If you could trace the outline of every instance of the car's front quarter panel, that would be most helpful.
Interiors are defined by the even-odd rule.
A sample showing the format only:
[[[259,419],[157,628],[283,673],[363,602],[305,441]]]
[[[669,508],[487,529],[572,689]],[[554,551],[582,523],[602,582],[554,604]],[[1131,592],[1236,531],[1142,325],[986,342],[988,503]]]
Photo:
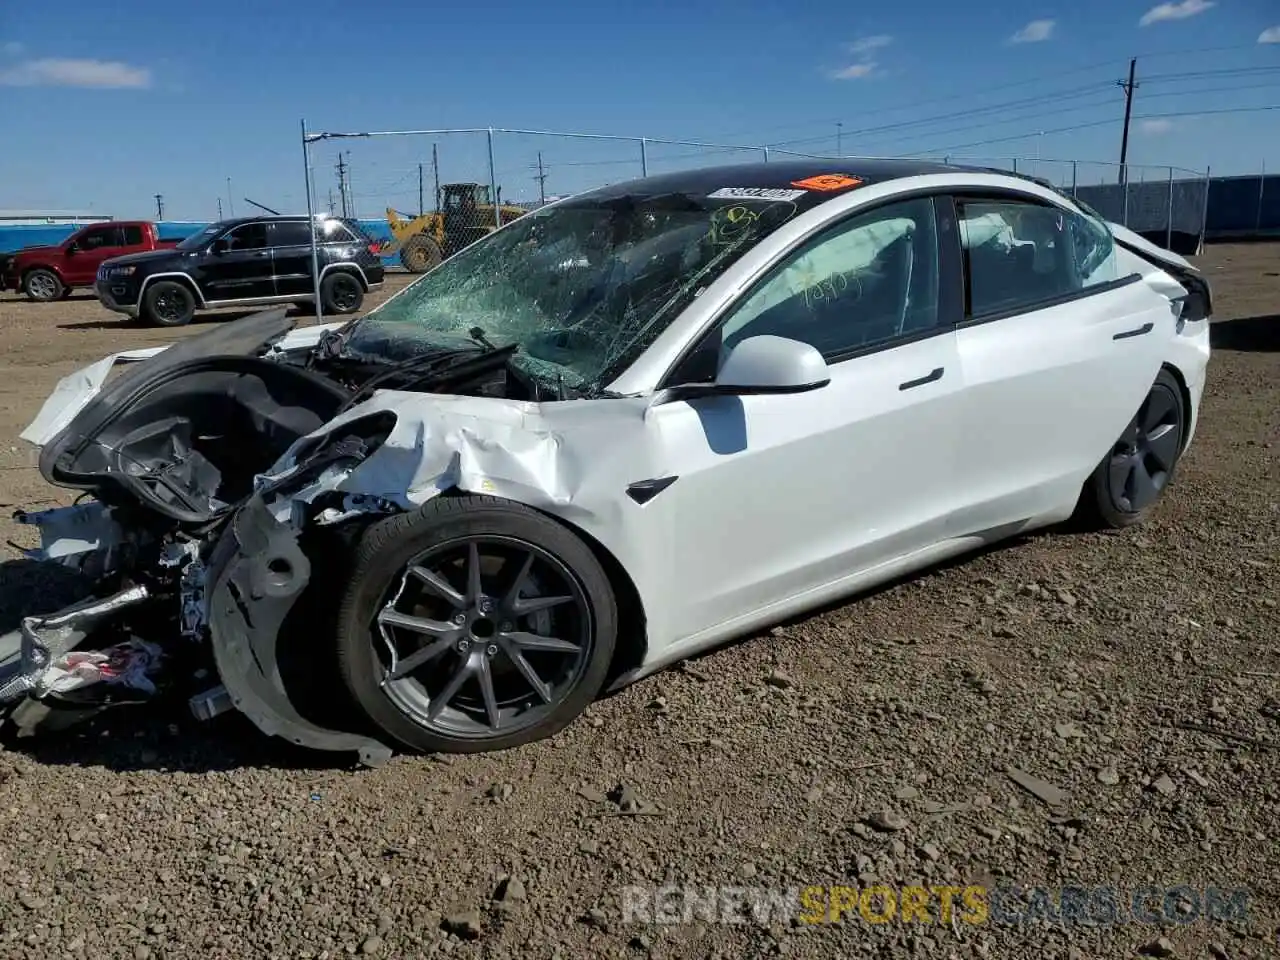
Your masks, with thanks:
[[[436,496],[458,491],[505,498],[547,513],[595,541],[617,561],[637,591],[646,619],[646,636],[651,650],[670,643],[670,624],[678,620],[678,594],[673,591],[671,553],[677,543],[674,514],[662,508],[662,495],[645,505],[626,495],[630,485],[667,476],[647,397],[534,403],[492,398],[432,395],[384,390],[324,426],[310,437],[342,437],[344,426],[388,411],[396,417],[395,426],[376,450],[353,470],[324,475],[313,485],[274,505],[279,520],[285,521],[295,500],[309,501],[327,491],[339,491],[366,505],[383,501],[391,508],[411,511]],[[284,478],[294,466],[294,453],[305,448],[310,438],[302,438],[263,479]]]

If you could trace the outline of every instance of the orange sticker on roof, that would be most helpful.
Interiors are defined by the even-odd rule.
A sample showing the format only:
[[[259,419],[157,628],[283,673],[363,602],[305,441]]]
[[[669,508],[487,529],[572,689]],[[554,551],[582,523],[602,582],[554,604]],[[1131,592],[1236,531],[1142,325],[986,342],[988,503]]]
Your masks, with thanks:
[[[836,174],[832,173],[812,176],[804,179],[792,182],[792,186],[813,191],[835,191],[860,185],[863,181],[859,178],[844,174]]]

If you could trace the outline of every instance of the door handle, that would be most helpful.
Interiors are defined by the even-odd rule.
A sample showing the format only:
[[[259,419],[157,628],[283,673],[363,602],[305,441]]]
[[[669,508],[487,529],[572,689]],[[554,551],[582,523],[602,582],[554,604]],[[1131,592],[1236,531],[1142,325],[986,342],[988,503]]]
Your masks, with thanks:
[[[1137,328],[1117,333],[1113,335],[1113,340],[1120,340],[1144,335],[1150,332],[1154,329],[1154,322],[1148,322]]]
[[[904,382],[899,385],[899,390],[903,391],[927,384],[941,379],[944,373],[944,368],[940,367],[931,371],[928,375],[912,380]]]

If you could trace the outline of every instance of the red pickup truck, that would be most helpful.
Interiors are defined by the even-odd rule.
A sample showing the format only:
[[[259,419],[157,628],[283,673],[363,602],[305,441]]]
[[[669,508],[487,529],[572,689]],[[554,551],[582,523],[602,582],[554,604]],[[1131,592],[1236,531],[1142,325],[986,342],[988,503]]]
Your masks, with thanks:
[[[0,263],[0,288],[25,293],[30,300],[46,302],[66,297],[74,287],[92,287],[101,262],[120,256],[174,247],[180,240],[159,240],[156,224],[146,221],[110,221],[81,228],[58,245],[29,247],[19,250]]]

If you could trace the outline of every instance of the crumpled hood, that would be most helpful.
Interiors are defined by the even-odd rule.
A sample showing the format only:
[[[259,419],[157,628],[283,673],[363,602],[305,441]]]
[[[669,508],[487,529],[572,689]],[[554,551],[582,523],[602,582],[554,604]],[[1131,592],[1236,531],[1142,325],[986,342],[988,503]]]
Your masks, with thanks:
[[[165,364],[177,364],[203,356],[253,355],[270,344],[279,351],[314,346],[325,332],[345,326],[347,320],[296,330],[284,307],[260,312],[229,323],[222,324],[172,345],[124,351],[107,356],[62,378],[20,437],[38,447],[44,446],[71,423],[98,395],[116,364],[149,361],[163,353]]]

